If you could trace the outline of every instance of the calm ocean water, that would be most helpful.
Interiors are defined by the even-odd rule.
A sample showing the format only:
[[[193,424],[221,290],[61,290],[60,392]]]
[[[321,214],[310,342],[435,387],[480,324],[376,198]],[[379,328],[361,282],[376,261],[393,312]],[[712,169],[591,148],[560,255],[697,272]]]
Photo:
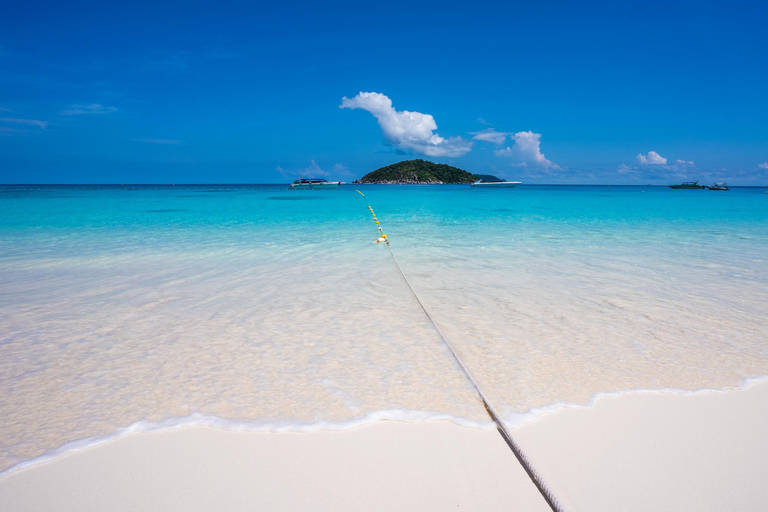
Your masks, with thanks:
[[[285,186],[246,186],[46,187],[0,186],[0,471],[133,430],[199,423],[254,430],[304,430],[347,427],[381,418],[416,420],[447,418],[464,425],[489,426],[485,411],[398,274],[385,246],[372,244],[378,234],[364,203],[352,185],[329,191],[288,191]],[[768,189],[746,188],[725,192],[674,190],[657,187],[520,187],[509,190],[474,190],[467,186],[365,186],[361,188],[378,215],[400,263],[421,298],[491,399],[513,425],[562,404],[588,404],[597,394],[666,389],[689,391],[734,387],[768,373]]]

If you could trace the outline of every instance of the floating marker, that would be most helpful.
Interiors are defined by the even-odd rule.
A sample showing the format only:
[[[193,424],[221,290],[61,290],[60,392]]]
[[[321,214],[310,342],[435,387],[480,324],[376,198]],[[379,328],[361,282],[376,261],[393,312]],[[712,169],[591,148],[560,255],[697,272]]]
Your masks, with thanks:
[[[366,206],[371,213],[376,226],[380,234],[380,237],[376,239],[373,243],[375,244],[380,243],[385,243],[389,246],[388,238],[384,233],[383,235],[382,229],[380,225],[380,222],[376,216],[375,212],[371,206],[366,204]],[[363,193],[358,190],[356,190],[363,198],[365,197]]]

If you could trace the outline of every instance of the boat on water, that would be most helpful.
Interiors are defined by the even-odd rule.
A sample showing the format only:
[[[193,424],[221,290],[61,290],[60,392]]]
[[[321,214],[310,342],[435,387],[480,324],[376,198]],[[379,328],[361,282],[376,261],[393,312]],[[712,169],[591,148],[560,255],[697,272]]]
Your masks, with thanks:
[[[330,182],[324,179],[312,178],[307,179],[301,178],[290,184],[289,189],[306,189],[310,190],[319,189],[327,189],[338,188],[342,182],[337,181],[333,182]]]
[[[518,181],[510,181],[498,179],[495,180],[481,179],[471,184],[472,187],[489,188],[514,188],[522,183]]]
[[[726,182],[719,182],[707,187],[710,190],[729,190],[729,189]]]
[[[698,184],[698,181],[694,181],[692,182],[684,182],[680,184],[669,185],[670,188],[675,189],[703,189],[706,187]]]

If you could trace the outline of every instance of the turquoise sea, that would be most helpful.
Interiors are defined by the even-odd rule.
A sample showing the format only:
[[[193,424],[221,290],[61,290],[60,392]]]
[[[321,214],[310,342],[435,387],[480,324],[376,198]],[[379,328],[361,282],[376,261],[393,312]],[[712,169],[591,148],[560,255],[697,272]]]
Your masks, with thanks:
[[[423,302],[507,422],[514,426],[565,405],[587,405],[600,394],[661,390],[683,392],[734,387],[768,376],[768,188],[735,188],[728,192],[677,190],[661,187],[522,186],[505,190],[476,190],[466,186],[359,186],[365,200],[349,185],[326,191],[289,191],[285,185],[73,186],[0,186],[0,473],[132,431],[198,424],[250,430],[342,429],[383,418],[415,421],[442,418],[467,426],[490,427],[484,408],[399,275],[386,246],[371,243],[379,236],[365,202],[374,208],[399,262]]]

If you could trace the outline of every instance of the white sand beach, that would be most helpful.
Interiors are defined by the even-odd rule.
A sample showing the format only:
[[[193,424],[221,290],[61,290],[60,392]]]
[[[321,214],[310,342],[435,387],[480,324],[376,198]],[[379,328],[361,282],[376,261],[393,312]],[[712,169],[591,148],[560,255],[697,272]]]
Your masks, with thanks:
[[[646,393],[598,398],[590,409],[565,409],[518,429],[516,439],[536,463],[536,467],[565,510],[592,511],[765,511],[768,500],[768,446],[768,382],[763,381],[743,389],[682,395],[669,393]]]
[[[206,427],[191,427],[159,433],[139,433],[0,478],[0,502],[3,510],[46,511],[160,510],[167,511],[224,510],[503,510],[544,511],[549,509],[497,431],[466,428],[440,421],[413,423],[386,421],[344,432],[280,433],[229,432]],[[589,409],[565,409],[515,430],[517,439],[565,510],[592,511],[639,510],[763,510],[768,500],[768,438],[763,434],[768,423],[768,381],[745,389],[688,395],[651,393],[601,398]]]
[[[57,461],[12,474],[0,481],[0,501],[3,510],[26,511],[134,511],[138,510],[189,511],[223,510],[234,511],[271,510],[507,510],[545,511],[549,509],[497,431],[465,428],[446,422],[409,423],[384,421],[346,432],[280,433],[231,432],[205,427],[190,427],[162,433],[133,434],[114,442],[67,456]]]

